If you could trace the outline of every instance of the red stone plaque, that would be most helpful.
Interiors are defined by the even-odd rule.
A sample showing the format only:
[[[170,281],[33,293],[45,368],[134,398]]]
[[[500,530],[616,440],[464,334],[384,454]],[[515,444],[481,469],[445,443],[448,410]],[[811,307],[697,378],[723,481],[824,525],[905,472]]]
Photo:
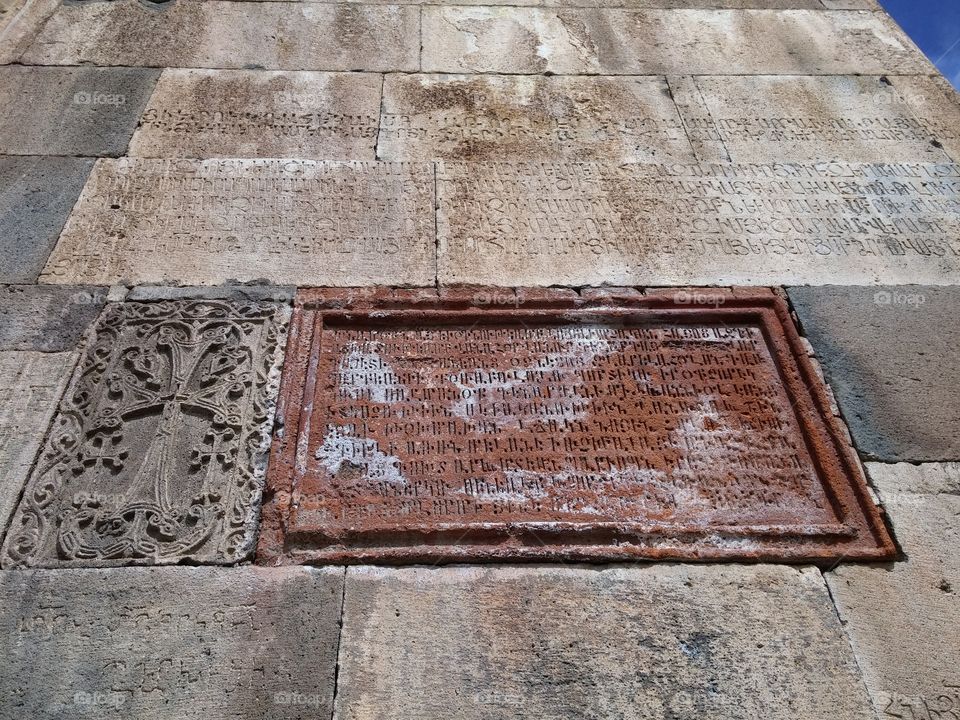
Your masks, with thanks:
[[[469,560],[677,558],[832,562],[842,558],[890,558],[895,549],[869,496],[861,470],[833,416],[822,383],[811,366],[782,299],[768,290],[619,292],[460,290],[441,294],[425,291],[306,291],[298,294],[280,408],[285,425],[274,447],[260,548],[261,562],[412,562]]]

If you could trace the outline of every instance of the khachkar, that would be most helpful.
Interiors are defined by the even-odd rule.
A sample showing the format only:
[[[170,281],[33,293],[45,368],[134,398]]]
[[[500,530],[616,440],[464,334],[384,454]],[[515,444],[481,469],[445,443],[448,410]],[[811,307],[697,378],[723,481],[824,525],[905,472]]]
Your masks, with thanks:
[[[50,566],[173,563],[189,560],[229,564],[244,559],[252,549],[272,420],[285,309],[273,304],[234,304],[198,301],[114,304],[106,310],[60,407],[41,458],[37,462],[4,544],[4,566]]]

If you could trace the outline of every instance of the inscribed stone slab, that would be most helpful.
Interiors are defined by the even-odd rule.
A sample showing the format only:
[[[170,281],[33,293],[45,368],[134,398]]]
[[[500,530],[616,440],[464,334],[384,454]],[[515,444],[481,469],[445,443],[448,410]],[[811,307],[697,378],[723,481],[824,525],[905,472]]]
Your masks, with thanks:
[[[454,73],[657,74],[908,74],[933,72],[931,64],[891,19],[883,13],[797,10],[650,10],[505,8],[424,6],[422,71]]]
[[[657,720],[700,717],[721,720],[764,717],[773,720],[867,720],[873,717],[857,668],[821,576],[816,570],[768,566],[698,566],[658,565],[644,568],[476,567],[398,569],[348,568],[340,669],[334,716],[341,720],[372,720],[385,717],[479,720],[510,717],[559,719],[600,717]]]
[[[4,676],[0,683],[0,717],[123,720],[193,720],[254,718],[268,720],[298,720],[331,716],[343,580],[342,569],[194,568],[183,567],[71,571],[23,571],[0,574],[0,651],[4,660]]]
[[[943,150],[934,145],[934,136],[926,123],[916,117],[910,105],[888,84],[875,77],[712,76],[695,78],[697,89],[704,102],[705,113],[696,116],[681,112],[692,142],[720,142],[733,162],[815,162],[827,160],[878,163],[916,162],[937,163],[951,160]]]
[[[693,293],[683,290],[649,294],[495,293],[511,304],[491,303],[483,292],[396,291],[360,296],[354,291],[304,291],[298,295],[293,336],[297,338],[283,392],[283,439],[271,461],[270,498],[259,548],[260,562],[406,562],[534,559],[599,560],[654,558],[817,561],[890,557],[893,547],[876,512],[855,459],[831,416],[829,400],[793,327],[786,304],[765,289]]]
[[[869,457],[887,462],[960,460],[960,365],[955,360],[960,341],[960,288],[915,286],[897,287],[867,287],[790,288],[789,294],[804,330],[818,356],[860,452]]]
[[[159,75],[159,71],[145,68],[104,68],[82,67],[77,68],[5,66],[0,68],[0,153],[22,155],[62,155],[117,156],[124,154],[136,124]]]
[[[307,2],[234,2],[212,0],[145,5],[137,0],[117,0],[108,2],[62,4],[23,55],[24,63],[63,65],[82,64],[163,67],[311,70],[417,71],[419,65],[419,9],[411,6],[370,6],[354,3],[330,4]]]
[[[212,160],[123,159],[98,161],[42,275],[44,282],[69,283],[78,278],[103,278],[103,282],[203,285],[260,280],[289,285],[434,285],[435,269],[434,180],[430,164],[236,159]]]
[[[50,157],[2,157],[0,161],[0,283],[34,283],[38,278],[93,165],[93,159]]]
[[[76,359],[74,353],[0,352],[0,537],[6,529],[7,523],[17,503],[45,434]]]
[[[735,285],[920,283],[943,284],[960,281],[960,165],[860,165],[835,162],[814,164],[696,164],[668,163],[613,166],[587,163],[440,163],[438,167],[439,276],[441,282],[505,285]]]
[[[3,550],[3,567],[58,567],[191,562],[231,563],[243,560],[254,543],[288,310],[275,304],[236,304],[202,301],[110,304],[106,310],[61,403],[52,430],[7,535]]]
[[[890,77],[895,92],[901,96],[914,110],[920,123],[933,134],[954,161],[960,161],[960,94],[944,77],[910,76]]]
[[[809,9],[823,10],[826,3],[831,3],[831,9],[877,9],[876,0],[485,0],[482,4],[475,0],[446,0],[443,5],[484,6],[549,7],[576,8],[618,7],[636,9],[658,8],[675,9]],[[423,0],[365,0],[366,4],[399,4],[424,5]],[[338,2],[342,0],[304,0],[314,2]],[[236,0],[240,1],[281,1],[279,0]]]
[[[880,718],[913,718],[917,720],[942,720],[960,714],[960,671],[957,667],[957,650],[960,646],[960,529],[960,465],[869,464],[868,470],[888,511],[906,560],[882,567],[841,567],[826,576],[876,709]]]
[[[650,161],[666,158],[693,160],[693,153],[664,78],[437,75],[392,75],[387,76],[384,88],[384,111],[378,144],[378,157],[387,160],[606,160],[614,162]]]
[[[88,286],[48,286],[22,285],[0,287],[0,350],[59,352],[76,348],[88,326],[96,319],[107,300],[108,289],[104,287]]]
[[[187,157],[196,158],[229,157],[320,158],[328,160],[374,160],[382,79],[374,74],[354,74],[270,71],[166,69],[162,75],[131,142],[128,155],[146,157]]]

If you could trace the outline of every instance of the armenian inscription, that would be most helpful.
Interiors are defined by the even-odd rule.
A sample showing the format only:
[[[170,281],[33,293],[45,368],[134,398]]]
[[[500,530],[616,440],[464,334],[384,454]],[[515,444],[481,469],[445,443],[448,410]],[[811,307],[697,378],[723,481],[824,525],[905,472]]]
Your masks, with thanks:
[[[118,282],[208,285],[262,279],[267,271],[273,283],[298,285],[433,284],[435,259],[433,189],[433,169],[429,164],[260,159],[123,159],[98,161],[43,273],[44,282],[64,283],[75,277],[103,277],[106,284]]]
[[[946,284],[960,279],[960,165],[914,164],[871,165],[829,162],[825,163],[649,163],[614,166],[595,163],[440,163],[438,171],[438,228],[441,282],[508,285],[684,284]]]
[[[676,555],[684,557],[831,557],[840,551],[877,557],[889,550],[882,528],[870,525],[869,507],[854,513],[855,494],[848,481],[845,500],[821,468],[844,463],[813,411],[782,380],[787,356],[765,338],[775,313],[773,295],[761,293],[758,307],[719,309],[734,298],[717,295],[717,308],[659,311],[645,306],[571,307],[553,314],[526,310],[442,310],[389,311],[371,307],[368,316],[304,311],[300,340],[310,342],[310,371],[299,403],[288,398],[286,428],[308,429],[291,478],[288,532],[298,547],[308,544],[315,559],[474,557]]]

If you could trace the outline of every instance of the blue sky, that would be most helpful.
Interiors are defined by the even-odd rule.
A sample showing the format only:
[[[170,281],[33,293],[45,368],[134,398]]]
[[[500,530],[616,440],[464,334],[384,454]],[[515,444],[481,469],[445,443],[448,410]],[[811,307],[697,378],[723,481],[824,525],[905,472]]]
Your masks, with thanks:
[[[951,80],[954,86],[960,89],[960,0],[879,0],[884,7],[939,68],[946,77]]]

